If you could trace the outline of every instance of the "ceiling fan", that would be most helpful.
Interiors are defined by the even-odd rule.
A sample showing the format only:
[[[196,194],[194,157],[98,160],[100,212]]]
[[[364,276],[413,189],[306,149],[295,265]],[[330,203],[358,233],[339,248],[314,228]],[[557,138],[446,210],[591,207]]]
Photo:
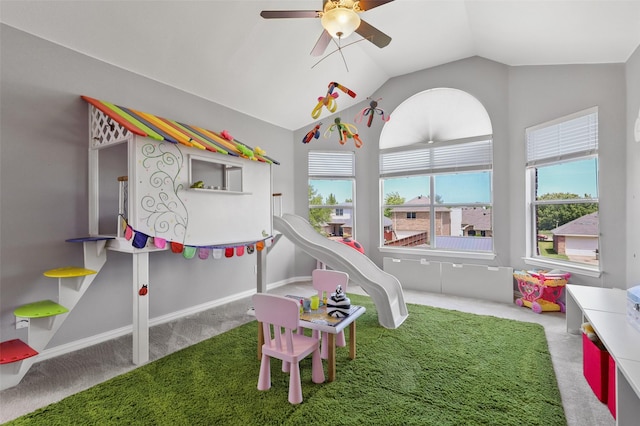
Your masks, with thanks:
[[[394,0],[323,0],[323,11],[305,10],[264,10],[259,14],[266,19],[295,18],[320,18],[324,29],[310,54],[314,56],[321,56],[331,41],[332,37],[341,40],[355,32],[378,47],[383,48],[390,43],[391,37],[361,19],[359,14],[390,2]]]

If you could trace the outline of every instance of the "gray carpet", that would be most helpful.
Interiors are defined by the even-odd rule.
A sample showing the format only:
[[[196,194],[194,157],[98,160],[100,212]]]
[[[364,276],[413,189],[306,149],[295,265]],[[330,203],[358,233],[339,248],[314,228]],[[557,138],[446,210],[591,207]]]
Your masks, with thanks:
[[[404,295],[407,302],[538,323],[544,326],[561,394],[567,420],[569,426],[613,426],[615,422],[608,410],[593,394],[582,374],[581,336],[566,334],[564,314],[547,312],[542,314],[536,314],[525,308],[502,304],[407,290]],[[18,386],[0,392],[0,422],[4,422],[42,407],[133,369],[131,334],[81,350],[35,364]],[[247,311],[251,304],[248,298],[171,322],[153,327],[150,331],[150,360],[156,359],[252,320]],[[269,292],[278,294],[312,294],[310,283],[299,283],[280,287]],[[349,287],[349,292],[365,294],[359,287]],[[522,419],[522,424],[526,425],[526,419]]]

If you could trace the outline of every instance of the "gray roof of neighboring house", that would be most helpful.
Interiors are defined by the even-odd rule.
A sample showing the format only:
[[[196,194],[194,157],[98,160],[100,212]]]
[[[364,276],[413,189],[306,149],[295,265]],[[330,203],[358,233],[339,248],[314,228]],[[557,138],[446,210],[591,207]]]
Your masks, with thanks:
[[[469,207],[462,209],[462,225],[472,225],[474,230],[492,230],[491,217],[491,210],[480,207]]]
[[[436,248],[445,249],[476,251],[492,251],[492,238],[488,237],[471,237],[449,236],[436,236]]]
[[[593,236],[597,236],[599,232],[598,224],[599,224],[598,212],[594,212],[580,217],[556,228],[551,231],[554,235],[572,235]]]

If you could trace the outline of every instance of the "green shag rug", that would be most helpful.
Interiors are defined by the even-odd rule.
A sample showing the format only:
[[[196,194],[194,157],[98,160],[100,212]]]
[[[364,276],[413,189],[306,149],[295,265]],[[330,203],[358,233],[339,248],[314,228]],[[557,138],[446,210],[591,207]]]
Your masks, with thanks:
[[[259,392],[256,387],[260,363],[256,356],[257,326],[252,322],[170,355],[12,421],[7,425],[103,425],[118,424],[153,425],[408,425],[567,425],[543,329],[540,325],[415,305],[408,305],[410,316],[397,330],[385,329],[378,324],[376,309],[369,297],[350,295],[352,303],[366,306],[367,311],[357,322],[357,356],[355,360],[348,359],[348,348],[337,348],[337,380],[331,383],[317,384],[312,383],[310,356],[301,363],[303,402],[297,406],[288,403],[288,375],[282,373],[280,361],[272,360],[272,389]]]

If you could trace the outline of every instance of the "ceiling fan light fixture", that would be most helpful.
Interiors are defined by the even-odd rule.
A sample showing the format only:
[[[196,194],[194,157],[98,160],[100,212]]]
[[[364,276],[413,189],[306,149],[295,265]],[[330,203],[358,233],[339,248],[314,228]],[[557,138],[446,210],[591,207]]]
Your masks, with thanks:
[[[341,7],[336,7],[323,13],[321,20],[321,23],[324,28],[332,37],[336,38],[343,39],[349,36],[359,27],[361,20],[358,14],[352,9]]]

